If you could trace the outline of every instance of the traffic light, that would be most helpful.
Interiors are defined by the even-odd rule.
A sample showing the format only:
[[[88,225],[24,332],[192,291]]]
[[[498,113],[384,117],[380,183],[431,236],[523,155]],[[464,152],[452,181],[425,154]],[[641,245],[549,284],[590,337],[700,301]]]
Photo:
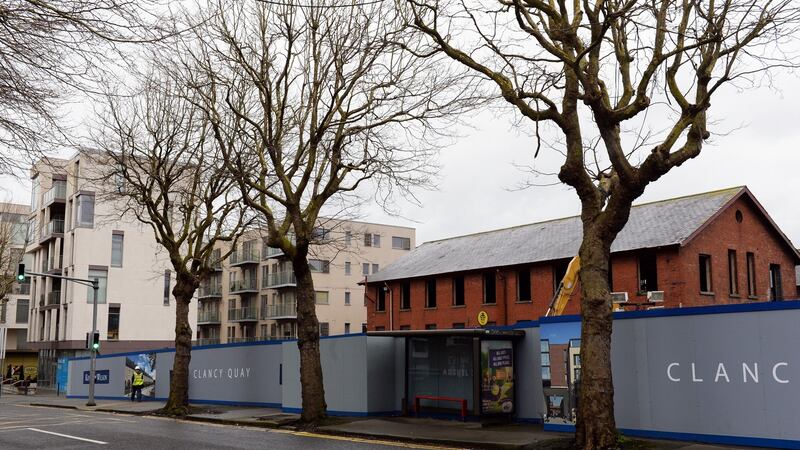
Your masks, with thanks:
[[[18,263],[18,269],[16,277],[17,282],[23,282],[25,279],[25,265],[24,263],[20,263],[19,265]]]
[[[91,350],[96,351],[94,352],[99,351],[100,347],[100,333],[98,332],[94,332],[92,338]]]

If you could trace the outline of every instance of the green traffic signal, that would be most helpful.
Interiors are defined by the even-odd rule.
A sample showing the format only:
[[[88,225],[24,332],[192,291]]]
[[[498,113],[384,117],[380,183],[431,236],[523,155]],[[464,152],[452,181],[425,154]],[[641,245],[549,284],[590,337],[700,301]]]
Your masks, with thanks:
[[[18,263],[18,269],[17,273],[16,278],[17,281],[22,282],[25,280],[25,264],[20,263],[19,265]]]

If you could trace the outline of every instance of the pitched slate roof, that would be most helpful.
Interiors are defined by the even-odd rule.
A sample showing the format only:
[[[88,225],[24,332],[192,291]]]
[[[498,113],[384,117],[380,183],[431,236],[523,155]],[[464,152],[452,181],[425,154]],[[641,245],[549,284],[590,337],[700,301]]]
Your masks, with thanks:
[[[367,280],[372,282],[426,276],[439,274],[546,261],[574,257],[578,252],[582,235],[580,216],[566,218],[496,230],[424,243]],[[628,222],[612,245],[612,252],[617,252],[682,244],[728,203],[743,192],[749,192],[745,186],[637,205],[632,208]]]

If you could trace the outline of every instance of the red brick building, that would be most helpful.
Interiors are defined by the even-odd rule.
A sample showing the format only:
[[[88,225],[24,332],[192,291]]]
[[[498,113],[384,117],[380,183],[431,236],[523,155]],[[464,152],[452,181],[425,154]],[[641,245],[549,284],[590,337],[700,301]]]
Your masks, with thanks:
[[[745,186],[633,206],[629,221],[612,246],[611,288],[626,310],[658,306],[667,308],[772,301],[797,298],[795,265],[800,264],[800,254]],[[368,330],[476,327],[478,312],[487,311],[490,324],[502,325],[537,319],[545,313],[570,259],[577,254],[581,238],[580,217],[572,217],[425,243],[383,270],[367,279]],[[580,294],[578,288],[567,305],[566,314],[579,313]],[[658,303],[648,303],[648,292],[653,292],[652,299],[664,299]]]

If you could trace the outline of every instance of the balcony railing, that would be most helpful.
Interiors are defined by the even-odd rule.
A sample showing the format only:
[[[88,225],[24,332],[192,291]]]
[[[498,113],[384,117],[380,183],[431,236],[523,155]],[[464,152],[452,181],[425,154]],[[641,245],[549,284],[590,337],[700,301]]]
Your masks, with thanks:
[[[61,295],[61,291],[52,291],[47,294],[47,304],[48,306],[52,305],[56,305],[60,304]]]
[[[29,283],[17,284],[15,283],[12,288],[12,294],[17,295],[30,295],[31,284]]]
[[[221,297],[222,291],[222,286],[219,284],[213,284],[209,285],[201,285],[198,291],[198,298]]]
[[[56,235],[63,235],[64,231],[64,219],[56,219],[50,221],[46,226],[42,228],[41,236],[41,240],[46,240]]]
[[[296,318],[297,315],[296,310],[296,302],[285,302],[287,303],[282,303],[270,305],[264,305],[267,307],[262,310],[262,320],[284,318]]]
[[[61,180],[53,181],[53,187],[46,192],[43,197],[43,205],[46,206],[57,201],[63,203],[66,199],[66,181]]]
[[[296,286],[296,281],[294,273],[289,271],[282,272],[270,273],[268,279],[267,287],[271,288],[275,287],[288,286]]]
[[[233,294],[248,291],[257,291],[256,280],[254,277],[249,279],[239,280],[234,280],[230,282],[229,289],[230,293]]]
[[[228,309],[228,321],[258,321],[257,307],[244,307],[246,308]]]
[[[297,339],[296,333],[293,333],[289,335],[280,336],[276,335],[262,336],[258,339],[261,340],[267,341],[276,340],[282,340]]]
[[[259,257],[258,252],[254,249],[250,248],[230,253],[230,265],[233,266],[245,264],[259,264]]]
[[[260,340],[262,340],[257,337],[253,336],[249,337],[238,337],[230,338],[227,340],[231,343],[251,342],[255,342]]]
[[[198,346],[207,345],[211,345],[220,344],[220,339],[218,338],[198,338],[197,343]]]
[[[284,255],[283,250],[279,248],[269,247],[265,247],[262,253],[262,259],[276,258]]]
[[[63,269],[63,255],[59,255],[56,258],[55,255],[51,255],[48,260],[47,271],[59,271]]]
[[[198,311],[198,321],[197,319],[198,324],[211,324],[220,323],[220,318],[219,311],[209,310],[207,311]]]

